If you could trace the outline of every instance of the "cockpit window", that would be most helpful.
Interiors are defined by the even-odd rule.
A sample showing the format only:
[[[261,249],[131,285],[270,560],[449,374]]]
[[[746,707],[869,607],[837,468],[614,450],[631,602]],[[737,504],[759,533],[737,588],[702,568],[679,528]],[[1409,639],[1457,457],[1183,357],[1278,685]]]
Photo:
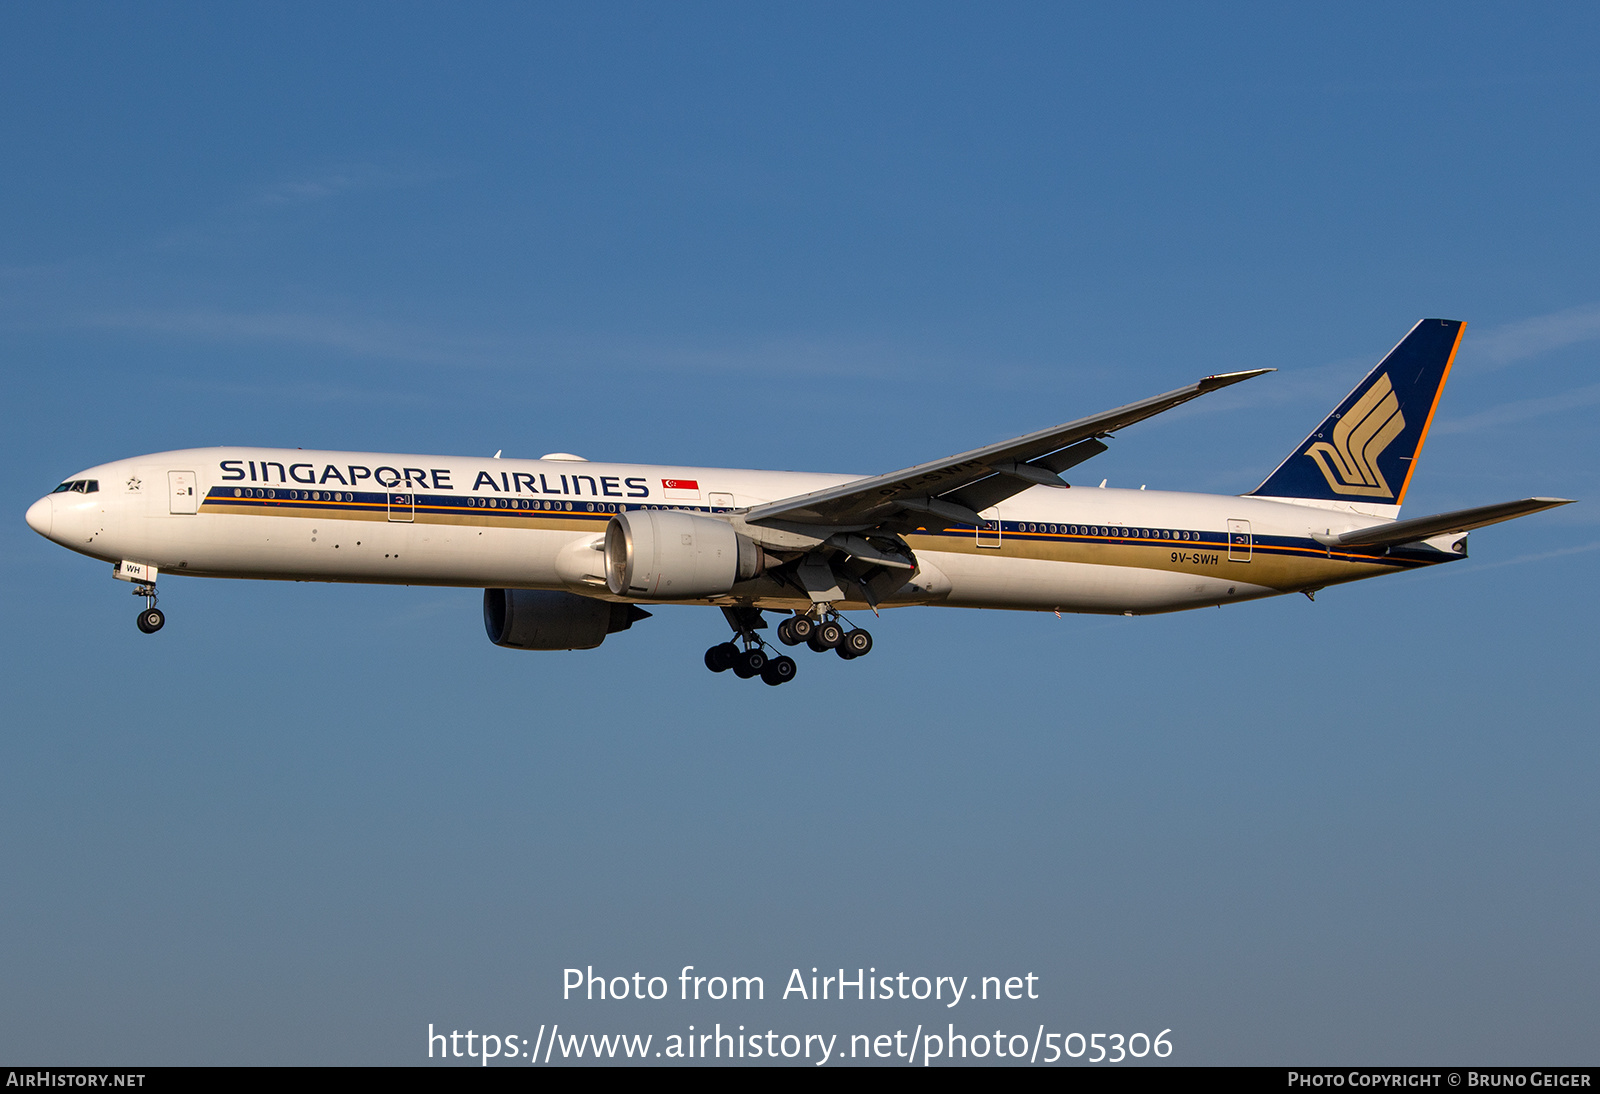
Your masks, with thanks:
[[[89,493],[98,492],[99,487],[98,480],[73,480],[62,483],[51,492],[53,493],[70,492]]]

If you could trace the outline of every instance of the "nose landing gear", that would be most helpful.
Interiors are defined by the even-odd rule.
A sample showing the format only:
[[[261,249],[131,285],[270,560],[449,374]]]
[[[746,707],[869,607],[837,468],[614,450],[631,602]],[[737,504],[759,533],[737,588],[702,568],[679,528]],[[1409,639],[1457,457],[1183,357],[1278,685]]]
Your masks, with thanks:
[[[145,597],[147,606],[139,612],[136,621],[138,628],[142,633],[151,634],[160,630],[165,623],[164,613],[156,607],[157,595],[155,586],[152,582],[135,586],[132,595]]]

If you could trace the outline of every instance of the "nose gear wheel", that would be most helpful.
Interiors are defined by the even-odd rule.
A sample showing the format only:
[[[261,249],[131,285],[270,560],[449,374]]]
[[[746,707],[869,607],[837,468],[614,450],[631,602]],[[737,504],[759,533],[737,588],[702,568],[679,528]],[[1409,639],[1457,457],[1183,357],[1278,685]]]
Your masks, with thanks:
[[[146,598],[146,607],[139,612],[136,618],[136,624],[141,633],[152,634],[163,628],[165,620],[164,613],[156,607],[157,595],[155,583],[144,583],[136,586],[132,591],[132,595]]]

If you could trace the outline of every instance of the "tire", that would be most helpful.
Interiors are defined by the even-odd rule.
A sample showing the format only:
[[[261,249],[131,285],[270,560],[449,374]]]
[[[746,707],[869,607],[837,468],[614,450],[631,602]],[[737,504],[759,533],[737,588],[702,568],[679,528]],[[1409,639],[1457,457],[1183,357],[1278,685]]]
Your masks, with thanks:
[[[819,645],[824,649],[837,648],[844,638],[845,632],[843,627],[838,623],[830,620],[822,623],[815,629],[815,637]]]
[[[797,664],[793,659],[785,655],[769,660],[761,673],[762,681],[771,686],[777,686],[793,679],[797,671]]]
[[[873,646],[873,639],[869,632],[864,629],[855,629],[848,632],[844,637],[839,649],[842,651],[848,648],[852,658],[863,656],[870,652]]]
[[[710,648],[706,651],[705,658],[706,667],[712,671],[719,673],[725,671],[734,665],[734,660],[741,652],[731,643],[724,643]]]
[[[793,644],[800,644],[809,640],[815,629],[815,624],[813,620],[800,616],[796,616],[786,621],[794,640]]]
[[[143,632],[149,634],[159,631],[164,625],[164,614],[158,608],[149,608],[139,613],[138,622],[139,629]]]
[[[854,653],[846,644],[842,643],[834,650],[840,658],[847,661],[852,660],[860,655]]]
[[[803,639],[794,633],[793,620],[785,620],[778,625],[775,632],[778,638],[785,646],[793,646],[799,644]]]
[[[767,666],[768,659],[763,651],[758,648],[739,653],[734,660],[733,669],[736,675],[742,679],[749,679],[761,674],[762,670]]]

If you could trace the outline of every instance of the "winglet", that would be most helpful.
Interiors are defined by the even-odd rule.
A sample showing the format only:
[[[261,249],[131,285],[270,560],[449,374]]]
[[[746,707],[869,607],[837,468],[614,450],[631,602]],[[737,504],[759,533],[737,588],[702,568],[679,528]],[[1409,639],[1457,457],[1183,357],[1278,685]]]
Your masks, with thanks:
[[[1209,376],[1200,380],[1197,386],[1200,393],[1206,393],[1262,375],[1277,371],[1274,367],[1257,369]]]

